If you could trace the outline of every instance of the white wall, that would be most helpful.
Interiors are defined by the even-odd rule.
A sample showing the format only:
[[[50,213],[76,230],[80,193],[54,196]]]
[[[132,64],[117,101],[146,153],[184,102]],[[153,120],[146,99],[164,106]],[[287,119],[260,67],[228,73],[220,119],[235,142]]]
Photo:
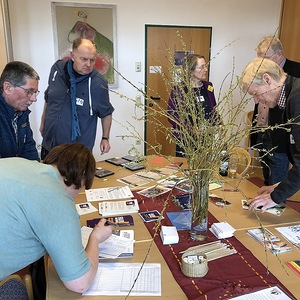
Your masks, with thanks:
[[[267,34],[275,34],[279,25],[281,0],[188,0],[146,0],[134,0],[86,1],[82,0],[78,3],[105,4],[113,4],[117,6],[117,50],[118,70],[126,77],[141,88],[144,82],[144,72],[135,72],[134,66],[136,61],[142,62],[142,67],[144,71],[145,59],[145,24],[166,25],[201,26],[212,26],[212,40],[211,57],[217,56],[211,63],[210,78],[214,85],[217,94],[223,80],[227,73],[233,71],[233,58],[234,62],[235,75],[239,75],[247,63],[255,57],[255,48],[260,39]],[[51,10],[51,0],[9,0],[14,59],[25,61],[34,67],[41,77],[39,88],[42,92],[46,89],[49,70],[55,60]],[[132,120],[134,105],[112,93],[111,101],[115,108],[114,121],[111,132],[111,142],[112,148],[108,155],[100,156],[99,146],[100,130],[93,150],[97,161],[113,156],[120,156],[127,152],[134,140],[129,139],[125,141],[115,137],[126,134],[126,128],[118,123],[125,124],[127,120]],[[38,130],[43,106],[43,92],[38,97],[38,102],[32,105],[31,123],[37,143],[41,143],[41,137]],[[121,79],[116,91],[133,98],[138,94]],[[135,124],[142,134],[144,124]],[[55,2],[65,2],[76,3],[79,1],[57,0]],[[247,109],[251,111],[253,107],[252,102]],[[223,50],[217,55],[222,48]]]

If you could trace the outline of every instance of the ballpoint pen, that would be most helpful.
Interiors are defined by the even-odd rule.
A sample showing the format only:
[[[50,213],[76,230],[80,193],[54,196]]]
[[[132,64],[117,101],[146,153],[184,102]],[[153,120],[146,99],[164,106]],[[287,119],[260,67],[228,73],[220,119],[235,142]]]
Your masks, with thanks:
[[[120,226],[118,224],[108,220],[105,222],[105,226],[111,225],[114,226]]]

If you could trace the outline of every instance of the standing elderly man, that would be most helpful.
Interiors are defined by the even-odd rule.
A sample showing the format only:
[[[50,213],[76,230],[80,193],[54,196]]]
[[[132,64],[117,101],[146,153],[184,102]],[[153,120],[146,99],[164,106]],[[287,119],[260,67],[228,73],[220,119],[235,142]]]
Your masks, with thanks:
[[[36,144],[33,138],[33,134],[30,126],[29,117],[30,112],[29,107],[32,103],[37,101],[39,76],[33,68],[24,62],[16,61],[12,61],[6,65],[1,75],[0,82],[0,89],[1,87],[0,97],[0,158],[15,157],[20,157],[32,160],[39,160]]]
[[[300,107],[300,79],[286,74],[274,61],[267,59],[263,59],[257,58],[249,63],[244,70],[240,79],[241,86],[243,90],[253,96],[255,103],[265,103],[269,109],[269,118],[272,123],[273,119],[277,120],[282,119],[281,123],[284,124],[289,120],[293,121],[286,126],[290,131],[283,129],[285,140],[288,147],[288,153],[292,167],[288,172],[287,176],[278,184],[270,186],[263,186],[259,191],[259,195],[252,199],[250,207],[254,209],[261,206],[263,211],[280,203],[285,201],[299,190],[300,186]]]
[[[45,92],[45,102],[40,129],[43,138],[42,145],[42,160],[52,148],[63,143],[68,143],[79,142],[83,144],[91,150],[93,149],[96,135],[98,118],[101,118],[102,128],[102,138],[100,144],[100,150],[101,154],[106,153],[110,150],[109,136],[111,127],[113,107],[109,100],[108,85],[105,79],[95,68],[95,64],[97,55],[97,51],[93,42],[87,39],[77,38],[73,43],[71,55],[71,59],[67,60],[59,60],[52,66],[49,77],[48,83],[48,87]]]
[[[274,129],[276,130],[267,130],[256,134],[252,134],[250,138],[252,146],[261,150],[259,150],[265,185],[272,185],[282,180],[287,175],[289,168],[289,160],[287,154],[287,146],[284,139],[285,133],[281,130]],[[287,59],[284,54],[282,43],[277,37],[269,35],[265,37],[261,40],[256,48],[257,57],[269,59],[276,63],[288,74],[294,77],[300,77],[300,63]],[[280,120],[273,119],[273,124],[269,124],[268,113],[268,107],[265,103],[260,103],[255,105],[253,117],[253,125],[257,124],[260,127],[266,127],[280,123]]]

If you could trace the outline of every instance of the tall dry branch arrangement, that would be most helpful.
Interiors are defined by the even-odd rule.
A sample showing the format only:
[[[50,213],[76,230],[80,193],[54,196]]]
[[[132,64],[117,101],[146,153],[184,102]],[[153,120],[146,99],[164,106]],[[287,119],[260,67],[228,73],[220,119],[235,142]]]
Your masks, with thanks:
[[[239,145],[251,132],[255,133],[269,129],[281,128],[288,131],[289,125],[294,123],[291,119],[285,124],[281,124],[277,126],[264,128],[254,127],[244,121],[247,113],[245,109],[252,98],[241,92],[239,85],[239,78],[235,74],[235,67],[234,63],[231,71],[224,79],[218,94],[216,94],[218,101],[210,118],[205,118],[204,108],[195,100],[195,96],[190,76],[186,70],[177,67],[174,63],[174,53],[172,49],[166,49],[166,55],[170,66],[159,74],[168,94],[176,86],[175,94],[176,102],[176,109],[171,113],[165,109],[168,99],[164,99],[161,95],[156,95],[161,99],[160,102],[154,102],[149,94],[158,93],[146,87],[144,91],[116,70],[119,76],[138,92],[142,94],[145,100],[144,104],[114,90],[110,91],[117,94],[125,101],[132,101],[135,105],[135,110],[140,110],[142,114],[134,112],[132,116],[135,121],[146,122],[153,122],[154,128],[153,136],[162,131],[167,141],[171,143],[178,144],[183,150],[187,159],[187,169],[179,169],[193,186],[197,186],[198,182],[219,178],[219,167],[223,158],[223,151],[226,150],[229,155],[234,146]],[[152,151],[172,161],[174,159],[162,154],[162,147],[158,142],[154,145],[148,143],[131,122],[127,121],[126,125],[122,124],[127,130],[127,134],[119,137],[123,139],[134,138],[143,141]],[[196,205],[204,211],[208,209],[208,196],[205,201],[199,201]],[[175,128],[166,126],[162,119],[167,119],[176,125]],[[183,50],[187,52],[187,48],[182,38],[178,35],[181,40]],[[199,215],[199,223],[203,219],[206,215]],[[263,226],[257,214],[258,222],[263,229]],[[155,236],[159,228],[159,223],[156,227]],[[202,190],[197,190],[199,198]],[[245,199],[248,197],[239,190]],[[223,91],[223,85],[229,86]],[[152,106],[146,105],[151,102]],[[212,60],[217,58],[218,54]]]

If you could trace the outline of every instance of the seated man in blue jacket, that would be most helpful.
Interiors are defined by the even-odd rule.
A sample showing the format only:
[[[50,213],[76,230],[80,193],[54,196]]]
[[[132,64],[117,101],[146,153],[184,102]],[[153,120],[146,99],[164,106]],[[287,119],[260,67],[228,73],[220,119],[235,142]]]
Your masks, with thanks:
[[[39,76],[33,68],[24,62],[16,61],[7,63],[1,75],[0,82],[0,141],[0,158],[15,157],[20,157],[32,160],[39,160],[36,144],[33,138],[33,134],[30,126],[29,117],[30,112],[29,107],[32,103],[37,101]]]

